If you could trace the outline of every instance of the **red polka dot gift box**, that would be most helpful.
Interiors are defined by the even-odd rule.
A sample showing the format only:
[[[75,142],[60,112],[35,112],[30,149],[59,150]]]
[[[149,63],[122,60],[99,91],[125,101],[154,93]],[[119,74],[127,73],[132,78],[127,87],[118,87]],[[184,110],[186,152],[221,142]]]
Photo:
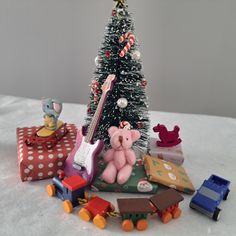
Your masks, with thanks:
[[[16,132],[17,136],[17,146],[18,160],[20,172],[20,176],[22,181],[40,180],[42,179],[51,178],[56,175],[58,170],[62,169],[65,161],[68,155],[72,150],[74,146],[76,138],[76,133],[77,131],[75,125],[71,124],[67,124],[68,133],[59,141],[57,143],[52,149],[47,149],[47,146],[41,145],[27,146],[25,142],[25,137],[32,135],[39,127],[31,127],[17,128]]]

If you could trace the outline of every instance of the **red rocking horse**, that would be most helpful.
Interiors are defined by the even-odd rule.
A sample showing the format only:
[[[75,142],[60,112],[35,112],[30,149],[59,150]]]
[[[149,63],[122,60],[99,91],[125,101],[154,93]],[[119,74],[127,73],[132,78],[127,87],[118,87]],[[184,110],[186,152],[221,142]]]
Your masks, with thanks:
[[[177,126],[174,127],[174,130],[170,131],[168,131],[165,125],[159,124],[157,126],[153,127],[153,131],[159,133],[159,137],[160,141],[159,140],[156,142],[157,146],[162,147],[170,147],[178,145],[182,141],[179,137],[179,132],[180,128]]]

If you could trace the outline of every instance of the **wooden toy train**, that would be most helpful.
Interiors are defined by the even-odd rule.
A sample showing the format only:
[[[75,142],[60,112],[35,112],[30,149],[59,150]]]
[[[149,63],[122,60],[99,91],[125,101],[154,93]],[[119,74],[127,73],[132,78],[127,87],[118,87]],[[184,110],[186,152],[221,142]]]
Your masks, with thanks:
[[[115,207],[108,201],[97,196],[93,196],[89,197],[84,188],[87,186],[87,181],[79,176],[75,176],[65,177],[62,170],[57,177],[54,177],[51,184],[47,186],[47,192],[49,196],[55,196],[55,195],[63,201],[64,212],[71,213],[76,206],[83,205],[83,208],[80,209],[78,213],[81,219],[88,221],[92,220],[93,222],[98,228],[103,229],[106,227],[107,222],[106,217],[120,217],[122,222],[122,229],[125,231],[132,231],[136,227],[139,231],[147,229],[148,225],[147,219],[149,214],[157,214],[163,223],[168,223],[172,218],[175,219],[181,215],[181,210],[179,207],[179,203],[184,199],[178,192],[173,189],[166,190],[149,198],[129,198],[117,199],[117,203],[119,212],[115,212]]]

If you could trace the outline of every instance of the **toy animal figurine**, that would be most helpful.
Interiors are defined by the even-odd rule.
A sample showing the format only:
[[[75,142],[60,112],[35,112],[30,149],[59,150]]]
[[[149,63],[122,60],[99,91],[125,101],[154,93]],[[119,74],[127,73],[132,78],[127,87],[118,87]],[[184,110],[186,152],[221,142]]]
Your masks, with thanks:
[[[158,133],[159,131],[159,135],[160,141],[158,141],[156,142],[157,146],[162,147],[170,147],[178,145],[182,141],[179,137],[179,130],[180,130],[178,126],[175,126],[173,131],[168,131],[165,125],[159,124],[157,126],[153,127],[153,131]]]
[[[62,121],[58,120],[60,114],[62,110],[62,103],[50,98],[46,98],[42,100],[42,109],[45,113],[44,118],[44,125],[38,128],[32,135],[25,137],[25,142],[27,146],[42,145],[46,146],[49,149],[53,148],[57,143],[60,139],[68,133],[68,130],[65,123]]]
[[[45,114],[44,117],[44,124],[45,128],[49,129],[50,130],[56,130],[57,128],[57,122],[60,114],[62,110],[62,103],[53,99],[47,98],[46,98],[42,100],[42,108]]]
[[[133,142],[137,141],[140,137],[140,132],[136,130],[122,129],[113,126],[109,128],[108,132],[110,136],[110,143],[112,148],[107,151],[104,156],[104,159],[107,165],[104,171],[101,176],[104,181],[110,184],[114,183],[117,179],[117,184],[124,184],[129,178],[132,172],[133,166],[136,161],[135,152],[131,149]]]

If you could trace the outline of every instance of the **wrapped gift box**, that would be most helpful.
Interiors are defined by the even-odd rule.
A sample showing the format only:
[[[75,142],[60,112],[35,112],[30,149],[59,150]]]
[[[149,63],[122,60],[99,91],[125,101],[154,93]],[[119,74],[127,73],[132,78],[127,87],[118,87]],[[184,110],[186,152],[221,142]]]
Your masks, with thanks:
[[[195,190],[193,185],[191,181],[183,167],[181,166],[176,165],[170,162],[164,161],[155,157],[152,157],[147,155],[145,156],[144,157],[144,164],[148,178],[151,181],[162,184],[168,187],[173,188],[178,190],[189,194],[193,194]]]
[[[182,149],[181,143],[175,146],[171,147],[158,147],[156,144],[157,139],[151,138],[149,144],[149,153],[151,156],[159,158],[163,160],[171,162],[177,165],[182,165],[184,161],[184,155]]]
[[[103,161],[104,160],[99,160],[98,164],[98,168],[99,170],[95,179],[92,185],[91,184],[91,189],[94,191],[112,192],[116,192],[137,193],[156,193],[158,186],[156,183],[152,183],[148,181],[142,160],[140,159],[141,160],[137,160],[137,161],[133,169],[133,170],[132,174],[130,178],[125,184],[121,185],[117,183],[112,184],[108,184],[101,179],[100,176],[104,169],[105,169],[106,165]]]
[[[76,133],[77,131],[75,125],[71,124],[67,124],[68,132],[52,149],[48,149],[44,146],[27,146],[24,141],[26,136],[32,135],[39,127],[31,127],[17,128],[16,132],[17,138],[17,146],[18,160],[20,172],[20,176],[22,181],[40,180],[43,179],[50,178],[56,175],[58,170],[63,169],[63,165],[68,155],[72,150],[74,146],[76,137]]]

